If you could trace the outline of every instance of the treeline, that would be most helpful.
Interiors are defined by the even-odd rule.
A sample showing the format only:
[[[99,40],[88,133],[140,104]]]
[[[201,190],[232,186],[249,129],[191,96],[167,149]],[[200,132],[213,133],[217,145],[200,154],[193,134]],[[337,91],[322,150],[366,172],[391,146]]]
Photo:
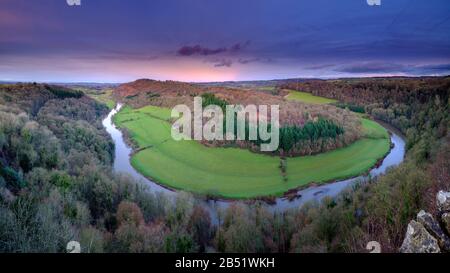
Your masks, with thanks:
[[[344,109],[348,109],[351,111],[358,113],[365,113],[365,109],[364,106],[351,103],[350,103],[337,102],[332,104],[335,105],[335,106]]]
[[[272,154],[287,155],[291,156],[298,155],[309,155],[328,151],[346,145],[352,141],[345,141],[344,135],[345,131],[343,127],[338,125],[333,120],[328,120],[322,117],[316,119],[307,121],[302,125],[290,124],[286,123],[281,125],[279,133],[280,144],[277,150]],[[251,122],[246,118],[244,133],[246,141],[239,141],[238,145],[242,148],[250,148],[251,150],[258,151],[261,144],[271,142],[262,140],[260,135],[258,126],[255,121]],[[209,93],[201,94],[203,107],[211,105],[219,106],[225,114],[226,108],[228,102],[215,96],[215,94]],[[238,135],[238,117],[235,113],[233,134]],[[250,140],[250,131],[256,131],[256,140]],[[217,146],[224,145],[228,146],[230,141],[218,142],[214,142]],[[224,116],[223,125],[224,131],[227,127],[225,117]],[[270,122],[266,126],[269,132],[272,130]]]
[[[337,125],[332,121],[320,118],[316,121],[308,121],[304,126],[290,125],[282,126],[279,130],[279,148],[272,153],[284,156],[307,155],[328,151],[340,146],[340,143],[344,141],[343,136],[345,129]],[[251,149],[258,150],[261,144],[270,142],[270,140],[262,140],[257,126],[250,124],[247,120],[245,127],[245,135],[247,139],[250,134],[250,130],[256,130],[258,139],[244,142],[256,146],[257,147],[250,146]],[[237,134],[237,122],[235,121],[234,133]],[[269,133],[272,129],[270,124],[267,125]],[[241,143],[242,147],[247,145]]]
[[[404,104],[413,103],[424,103],[433,99],[436,95],[443,98],[448,98],[448,89],[450,85],[450,77],[430,77],[412,78],[394,77],[392,78],[378,78],[356,79],[320,80],[316,80],[281,83],[279,87],[289,89],[308,92],[318,96],[336,99],[342,102],[346,102],[361,105],[365,105],[373,103],[383,103],[384,106],[388,106],[394,103],[400,103]]]
[[[335,140],[340,136],[344,134],[344,129],[331,121],[320,118],[319,117],[318,121],[310,121],[306,123],[303,127],[294,126],[284,127],[280,128],[280,150],[285,151],[288,153],[292,153],[296,150],[304,149],[305,142],[312,143],[317,143],[318,141]],[[320,146],[323,146],[323,142],[322,142]]]
[[[294,82],[283,84],[282,87],[305,91],[317,95],[340,100],[346,104],[363,106],[366,112],[376,118],[390,124],[400,130],[407,138],[407,148],[410,149],[417,144],[420,148],[417,153],[418,159],[423,160],[429,159],[431,151],[435,145],[434,140],[444,138],[448,132],[448,121],[449,113],[448,109],[450,88],[450,77],[425,77],[423,78],[388,78],[331,80],[327,81],[317,80],[302,82]]]
[[[201,95],[202,101],[202,106],[205,108],[210,105],[214,105],[219,106],[222,110],[225,115],[226,107],[228,104],[228,102],[219,98],[217,98],[214,94],[210,93],[205,93]]]
[[[343,146],[345,141],[343,136],[345,132],[344,128],[337,125],[332,121],[321,118],[319,118],[315,121],[308,121],[304,126],[290,125],[282,126],[279,130],[279,145],[276,151],[273,151],[272,154],[285,156],[308,155],[324,152]],[[246,120],[244,133],[247,140],[249,139],[250,131],[256,131],[256,140],[242,141],[233,142],[243,148],[249,148],[257,152],[260,150],[261,144],[268,143],[272,140],[263,140],[260,135],[258,126]],[[237,135],[238,131],[237,120],[237,116],[235,118],[233,134]],[[268,133],[272,131],[270,122],[267,126]],[[229,140],[224,143],[229,146]],[[224,128],[226,128],[226,122],[224,121]],[[224,145],[223,142],[217,145]]]

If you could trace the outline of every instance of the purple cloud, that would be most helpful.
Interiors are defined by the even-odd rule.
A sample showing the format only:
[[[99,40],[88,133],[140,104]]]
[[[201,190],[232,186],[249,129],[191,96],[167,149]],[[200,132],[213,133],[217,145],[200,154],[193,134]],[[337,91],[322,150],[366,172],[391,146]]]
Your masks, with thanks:
[[[250,59],[240,59],[237,61],[241,64],[246,64],[259,61],[261,59],[259,58],[254,58]]]
[[[248,59],[243,58],[239,58],[238,61],[241,64],[247,64],[256,62],[267,63],[272,63],[274,60],[270,58],[246,58]]]
[[[365,63],[356,63],[358,64],[345,65],[335,70],[336,71],[340,72],[355,73],[384,73],[399,72],[403,71],[408,68],[408,67],[402,64],[390,63],[372,62],[369,62]]]
[[[447,75],[450,71],[450,64],[448,63],[435,64],[419,65],[415,65],[395,63],[368,62],[367,62],[363,63],[359,63],[347,65],[342,66],[334,70],[338,72],[343,72],[355,74],[374,73],[380,74],[399,73],[403,73],[411,75]]]
[[[232,52],[241,50],[248,46],[250,43],[250,41],[249,40],[244,43],[237,43],[230,47],[230,51],[232,51]]]
[[[230,60],[226,59],[221,59],[223,60],[219,60],[215,65],[214,63],[214,67],[232,67],[230,66],[234,63]]]
[[[191,46],[184,46],[180,48],[177,52],[178,55],[183,56],[193,56],[197,55],[201,56],[205,56],[218,54],[226,52],[235,52],[239,51],[243,49],[249,45],[250,41],[246,41],[245,43],[237,43],[228,48],[226,47],[222,47],[213,49],[205,47],[199,45]]]
[[[230,67],[233,65],[233,61],[232,59],[224,58],[214,58],[212,59],[206,59],[202,62],[206,63],[210,63],[215,67]]]
[[[184,46],[182,47],[177,51],[178,55],[185,56],[189,56],[198,55],[205,56],[217,54],[228,51],[227,50],[227,48],[222,48],[212,49],[200,46],[201,45],[197,45],[193,46]]]

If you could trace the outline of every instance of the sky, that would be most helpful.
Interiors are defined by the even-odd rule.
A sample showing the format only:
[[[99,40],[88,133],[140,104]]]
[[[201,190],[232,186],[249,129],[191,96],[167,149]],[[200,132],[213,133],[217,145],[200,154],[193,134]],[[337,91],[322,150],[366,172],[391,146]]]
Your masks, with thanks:
[[[126,82],[141,78],[198,82],[254,80],[293,78],[325,78],[348,77],[450,75],[450,0],[381,0],[381,6],[369,6],[366,0],[126,0],[81,0],[81,6],[69,6],[65,0],[0,0],[0,80],[9,81],[66,82]]]

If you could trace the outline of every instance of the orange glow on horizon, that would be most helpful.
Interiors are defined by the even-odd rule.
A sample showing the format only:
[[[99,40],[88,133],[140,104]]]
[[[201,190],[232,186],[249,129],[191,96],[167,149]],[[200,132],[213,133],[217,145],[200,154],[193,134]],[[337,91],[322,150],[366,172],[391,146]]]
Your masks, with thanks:
[[[169,80],[189,82],[201,82],[232,81],[237,79],[238,73],[237,68],[227,67],[214,67],[212,64],[194,60],[159,60],[161,61],[141,62],[132,61],[124,62],[123,61],[115,62],[107,61],[110,68],[114,74],[121,74],[130,78],[138,79],[139,78],[146,78],[160,80]]]

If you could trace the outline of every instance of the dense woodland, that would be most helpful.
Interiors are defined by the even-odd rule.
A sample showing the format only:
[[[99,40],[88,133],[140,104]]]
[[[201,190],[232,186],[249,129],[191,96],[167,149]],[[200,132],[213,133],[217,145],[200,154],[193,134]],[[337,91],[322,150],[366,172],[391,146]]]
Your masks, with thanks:
[[[432,141],[444,138],[448,133],[448,106],[450,102],[450,77],[424,77],[422,78],[388,78],[332,80],[328,81],[318,80],[303,82],[292,82],[281,84],[280,88],[287,88],[309,92],[315,95],[336,99],[342,102],[338,106],[347,107],[357,112],[364,112],[397,128],[406,135],[408,148],[412,148],[416,144],[421,147],[420,152],[420,159],[428,159],[432,149],[437,147]]]
[[[346,146],[356,140],[360,137],[360,125],[353,114],[348,113],[347,109],[343,111],[338,110],[329,106],[313,106],[317,111],[308,111],[303,108],[306,104],[295,104],[297,105],[282,104],[283,109],[282,118],[280,118],[280,126],[279,137],[280,141],[278,149],[270,154],[276,155],[287,156],[310,155],[328,151],[338,148]],[[246,117],[245,124],[245,137],[246,141],[211,141],[207,143],[217,146],[226,146],[235,145],[242,148],[247,148],[256,152],[260,151],[260,144],[269,142],[261,140],[257,121],[250,121],[250,117]],[[215,105],[220,107],[225,114],[226,112],[226,106],[230,104],[229,102],[216,96],[214,93],[205,93],[201,95],[203,106]],[[238,121],[237,114],[235,114],[234,123],[233,134],[238,136]],[[257,136],[257,140],[248,140],[250,135],[250,130],[254,130]],[[223,130],[226,131],[226,119],[223,120]],[[270,133],[271,127],[269,121],[266,128]],[[296,111],[290,111],[289,108],[296,108]],[[349,129],[347,134],[345,128]],[[304,110],[301,114],[299,110]],[[344,120],[349,121],[344,124]]]
[[[209,251],[232,252],[364,252],[367,241],[377,240],[381,243],[383,251],[397,251],[402,241],[407,224],[421,208],[433,211],[435,194],[439,190],[450,190],[449,78],[428,79],[379,79],[309,82],[297,88],[361,106],[369,113],[392,124],[402,130],[408,136],[408,153],[405,163],[380,178],[348,190],[335,199],[328,199],[320,204],[311,204],[283,213],[271,213],[260,203],[249,205],[237,203],[218,213],[218,225],[212,223],[209,213],[196,198],[188,194],[179,194],[173,202],[163,195],[149,193],[145,187],[128,177],[111,172],[113,143],[102,127],[101,120],[107,113],[107,107],[92,100],[73,90],[47,85],[23,84],[0,86],[0,252],[64,252],[68,241],[77,240],[81,242],[83,252],[198,252]]]

